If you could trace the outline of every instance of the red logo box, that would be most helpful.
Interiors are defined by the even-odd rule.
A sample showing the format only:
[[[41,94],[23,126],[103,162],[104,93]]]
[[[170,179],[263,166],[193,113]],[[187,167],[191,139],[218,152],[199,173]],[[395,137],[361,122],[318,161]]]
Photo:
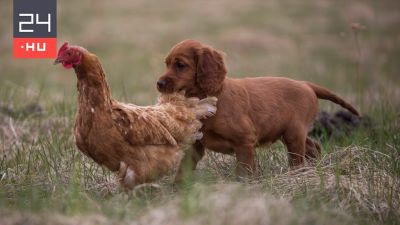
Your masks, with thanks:
[[[57,39],[55,38],[14,38],[13,43],[13,48],[14,58],[54,58],[56,57],[57,47]]]

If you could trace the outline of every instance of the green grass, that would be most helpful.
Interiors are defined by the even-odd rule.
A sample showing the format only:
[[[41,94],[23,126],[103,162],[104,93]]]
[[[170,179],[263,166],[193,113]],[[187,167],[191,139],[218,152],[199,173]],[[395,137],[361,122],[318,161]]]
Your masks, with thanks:
[[[396,1],[350,1],[308,0],[303,2],[289,1],[245,1],[233,3],[227,0],[209,2],[153,1],[78,1],[58,2],[58,38],[60,43],[64,41],[84,46],[99,55],[107,74],[113,95],[117,99],[143,105],[155,103],[157,93],[154,83],[163,72],[165,55],[174,44],[186,38],[197,39],[225,51],[230,77],[280,75],[309,80],[326,86],[354,104],[364,114],[372,118],[373,126],[331,139],[322,139],[323,155],[313,166],[293,171],[288,170],[286,150],[280,142],[268,148],[258,148],[257,157],[259,177],[246,181],[238,181],[234,175],[235,161],[233,157],[209,152],[182,188],[178,189],[172,185],[173,172],[152,186],[144,186],[127,195],[119,189],[115,176],[80,153],[75,146],[72,131],[76,106],[76,79],[74,73],[52,65],[52,60],[13,60],[11,49],[11,0],[2,4],[0,26],[0,209],[0,224],[133,224],[282,224],[400,224],[400,101],[399,58],[400,46],[398,42],[400,19],[398,15],[400,4]],[[349,27],[354,21],[365,25],[366,29],[358,31],[358,41],[354,37],[354,31]],[[338,108],[331,103],[321,101],[321,108],[332,111]]]

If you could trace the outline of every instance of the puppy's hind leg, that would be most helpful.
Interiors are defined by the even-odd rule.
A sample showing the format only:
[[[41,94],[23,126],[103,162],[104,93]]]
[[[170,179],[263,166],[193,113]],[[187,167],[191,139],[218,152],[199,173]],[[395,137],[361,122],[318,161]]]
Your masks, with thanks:
[[[307,129],[303,128],[303,126],[292,126],[290,130],[289,128],[285,133],[283,137],[283,141],[287,148],[288,152],[289,162],[289,166],[294,169],[304,166],[304,162],[306,151],[306,147]]]
[[[310,160],[314,160],[320,156],[321,154],[321,148],[320,144],[316,141],[309,137],[307,137],[306,140],[306,154],[305,152],[306,159]]]

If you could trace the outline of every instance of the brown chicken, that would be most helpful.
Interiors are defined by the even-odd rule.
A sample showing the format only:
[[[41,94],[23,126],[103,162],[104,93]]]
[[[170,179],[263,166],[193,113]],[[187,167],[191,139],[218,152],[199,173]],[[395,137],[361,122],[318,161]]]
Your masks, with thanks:
[[[77,78],[77,86],[79,94],[78,105],[74,130],[76,145],[82,152],[99,164],[105,166],[112,171],[118,172],[122,186],[126,188],[131,188],[135,185],[151,181],[163,175],[179,161],[183,152],[184,145],[192,143],[202,138],[202,134],[199,130],[202,126],[200,119],[215,115],[217,98],[213,97],[200,100],[196,98],[187,98],[182,94],[165,94],[160,96],[156,105],[150,106],[140,106],[118,102],[112,99],[109,87],[106,81],[105,74],[100,62],[96,55],[79,46],[70,46],[65,42],[59,50],[55,64],[60,63],[67,69],[74,68]]]

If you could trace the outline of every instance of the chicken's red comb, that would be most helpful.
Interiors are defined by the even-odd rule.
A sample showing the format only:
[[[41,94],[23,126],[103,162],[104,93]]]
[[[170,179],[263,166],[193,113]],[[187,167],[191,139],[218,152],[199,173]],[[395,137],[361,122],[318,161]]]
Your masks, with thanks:
[[[58,52],[58,56],[59,55],[68,48],[68,42],[65,42],[60,48]]]

